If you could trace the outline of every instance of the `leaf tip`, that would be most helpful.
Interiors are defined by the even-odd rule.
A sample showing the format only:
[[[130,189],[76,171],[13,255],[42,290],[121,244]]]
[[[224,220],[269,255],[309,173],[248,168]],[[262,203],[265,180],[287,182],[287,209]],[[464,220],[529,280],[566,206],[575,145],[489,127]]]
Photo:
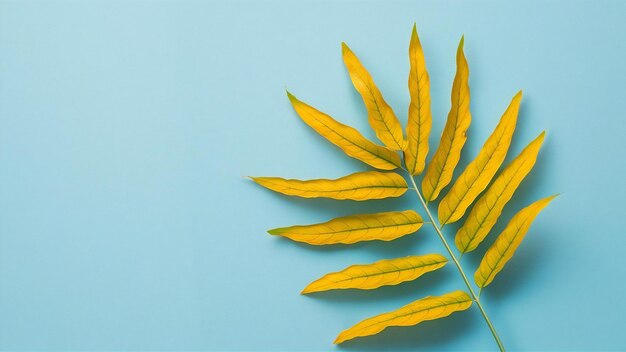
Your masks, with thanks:
[[[281,232],[281,228],[276,228],[268,230],[267,229],[267,233],[271,235],[281,235],[282,231]]]
[[[262,185],[262,177],[249,176],[245,176],[245,178],[247,178],[256,183]]]
[[[346,341],[345,337],[342,336],[343,333],[340,333],[333,342],[335,344],[340,344],[345,341]]]
[[[449,259],[444,256],[440,254],[435,254],[436,259],[445,264],[448,263]]]
[[[526,147],[537,146],[537,144],[540,148],[541,146],[542,145],[546,135],[546,131],[544,130]]]
[[[462,65],[466,67],[467,63],[464,52],[464,35],[462,35],[457,50],[457,66]]]
[[[420,47],[421,45],[417,30],[416,24],[414,23],[412,30],[410,41],[409,51],[411,51],[414,46],[416,46]]]
[[[342,41],[341,43],[342,49],[342,55],[348,55],[353,53],[346,43]]]
[[[521,102],[523,95],[523,91],[520,89],[514,96],[511,100],[511,105],[515,105],[518,106],[522,103]]]
[[[555,194],[554,194],[545,198],[545,199],[547,202],[551,202],[554,199],[561,195],[561,193],[557,193]]]
[[[546,135],[546,131],[544,129],[537,138],[537,139],[542,141],[544,140]]]
[[[299,100],[296,97],[285,88],[285,91],[290,101],[293,103],[297,102]]]

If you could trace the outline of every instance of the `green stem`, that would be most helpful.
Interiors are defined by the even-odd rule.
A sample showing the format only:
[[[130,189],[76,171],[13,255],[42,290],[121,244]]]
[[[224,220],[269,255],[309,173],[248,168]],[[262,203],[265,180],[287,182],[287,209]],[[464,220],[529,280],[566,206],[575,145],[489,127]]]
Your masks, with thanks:
[[[444,236],[441,231],[442,227],[438,227],[426,203],[418,189],[418,188],[413,177],[409,172],[409,177],[414,187],[414,189],[426,213],[430,219],[432,225],[435,229],[439,237],[446,249],[456,266],[472,297],[473,301],[476,303],[495,340],[501,352],[506,350],[498,336],[496,331],[487,314],[480,302],[479,297],[475,293],[463,269]]]

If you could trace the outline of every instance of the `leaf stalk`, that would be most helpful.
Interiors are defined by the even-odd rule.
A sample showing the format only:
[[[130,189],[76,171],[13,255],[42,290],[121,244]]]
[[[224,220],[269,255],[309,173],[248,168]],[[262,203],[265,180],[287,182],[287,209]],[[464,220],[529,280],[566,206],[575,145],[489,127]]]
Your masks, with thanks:
[[[428,207],[428,206],[420,192],[412,174],[408,173],[412,184],[417,195],[426,213],[430,220],[430,222],[436,231],[439,237],[458,270],[469,291],[473,301],[476,303],[495,340],[500,351],[504,352],[505,349],[495,329],[481,303],[478,295],[476,295],[461,265],[441,231],[442,227],[437,226],[437,224]]]

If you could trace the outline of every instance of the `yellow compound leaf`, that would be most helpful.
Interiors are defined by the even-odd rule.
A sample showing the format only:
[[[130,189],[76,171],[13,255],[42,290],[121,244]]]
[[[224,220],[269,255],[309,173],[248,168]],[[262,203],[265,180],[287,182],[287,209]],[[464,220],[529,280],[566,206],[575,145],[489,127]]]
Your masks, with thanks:
[[[408,112],[407,137],[407,147],[404,153],[405,157],[405,162],[408,172],[414,175],[421,174],[425,166],[425,160],[429,149],[428,140],[432,124],[430,89],[430,82],[422,48],[415,25],[414,25],[411,38],[409,50],[410,70],[408,83],[411,99]]]
[[[411,210],[399,212],[389,212],[370,214],[353,215],[344,217],[336,218],[324,223],[309,225],[294,226],[269,230],[270,234],[286,237],[292,240],[313,245],[344,244],[351,244],[356,242],[377,240],[390,241],[415,232],[421,228],[423,221],[419,214]]]
[[[506,156],[511,143],[512,137],[515,129],[522,96],[521,90],[515,95],[507,109],[501,118],[499,123],[491,135],[485,143],[477,156],[466,168],[456,181],[448,193],[441,201],[438,208],[438,216],[441,224],[445,224],[452,223],[460,219],[465,213],[467,209],[479,195],[489,184],[500,167]]]
[[[470,105],[470,91],[468,82],[469,74],[469,68],[463,52],[463,47],[464,39],[462,38],[458,47],[456,59],[457,65],[457,69],[453,84],[451,96],[451,108],[440,141],[440,143],[426,171],[422,184],[422,189],[425,200],[428,202],[435,200],[443,188],[449,184],[453,176],[454,170],[459,161],[462,149],[467,138],[466,132],[469,127],[471,122]]]
[[[378,261],[372,264],[364,265],[353,265],[341,271],[327,274],[321,278],[308,285],[302,292],[303,294],[338,289],[358,289],[369,290],[389,285],[396,285],[403,282],[414,280],[426,273],[436,270],[446,265],[447,259],[441,255],[437,254],[429,254],[421,256],[409,256],[402,258],[391,259]]]
[[[368,71],[364,67],[356,56],[345,43],[342,43],[342,51],[343,59],[355,88],[359,92],[362,97],[368,113],[368,119],[370,124],[378,138],[388,147],[395,150],[404,150],[405,144],[402,127],[391,107],[387,104]]]
[[[454,312],[468,309],[472,304],[472,300],[468,294],[462,291],[456,291],[440,296],[429,296],[404,306],[397,310],[390,312],[381,314],[364,320],[339,334],[335,341],[336,344],[358,337],[374,335],[382,331],[388,327],[397,326],[413,326],[425,321],[438,319],[448,316]]]
[[[404,194],[407,189],[407,184],[403,177],[395,173],[386,173],[372,171],[368,172],[360,172],[336,179],[324,179],[304,180],[287,179],[276,177],[251,177],[252,180],[262,186],[279,193],[306,198],[328,198],[342,200],[353,200],[360,201],[374,199],[381,199],[391,197],[398,197]]]
[[[314,108],[299,100],[291,94],[287,92],[289,98],[295,110],[304,122],[332,143],[341,149],[348,155],[361,161],[375,168],[386,170],[391,170],[395,169],[401,165],[400,157],[396,152],[382,146],[377,145],[368,140],[364,137],[355,129],[349,126],[343,124],[335,120],[330,116]]]
[[[455,238],[455,242],[457,247],[461,253],[465,253],[474,250],[484,239],[497,221],[503,209],[527,174],[530,172],[536,161],[537,156],[545,136],[545,132],[543,132],[534,140],[509,164],[488,189],[475,204],[462,227],[458,230]]]
[[[546,207],[557,195],[554,195],[538,201],[519,211],[511,220],[493,244],[488,250],[482,260],[474,276],[475,281],[478,286],[482,288],[490,284],[498,273],[502,270],[505,265],[512,257],[524,238],[530,227],[533,221],[542,209]]]

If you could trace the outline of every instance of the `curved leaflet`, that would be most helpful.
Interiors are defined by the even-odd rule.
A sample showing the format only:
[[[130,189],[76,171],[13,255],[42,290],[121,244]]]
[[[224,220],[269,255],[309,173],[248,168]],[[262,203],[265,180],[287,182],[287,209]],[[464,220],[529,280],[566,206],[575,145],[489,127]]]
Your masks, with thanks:
[[[286,237],[292,240],[313,245],[344,244],[350,244],[358,242],[375,240],[390,241],[415,232],[421,228],[423,221],[419,214],[410,210],[399,212],[389,212],[370,214],[353,215],[344,217],[336,218],[324,223],[309,225],[301,225],[274,229],[267,231],[271,234]]]
[[[405,144],[402,127],[391,107],[387,104],[368,71],[364,67],[356,56],[345,43],[342,43],[342,52],[345,65],[355,88],[362,97],[368,113],[368,119],[370,124],[378,138],[388,147],[395,150],[404,150]]]
[[[430,81],[421,44],[417,32],[416,27],[414,24],[409,49],[410,70],[408,83],[411,99],[408,111],[407,136],[407,146],[404,152],[405,160],[405,164],[409,173],[416,175],[421,174],[425,166],[425,162],[429,147],[428,140],[432,124],[430,89]]]
[[[336,344],[358,337],[374,335],[391,326],[413,326],[425,321],[438,319],[448,316],[454,312],[468,309],[471,305],[472,301],[469,295],[462,291],[456,291],[440,296],[429,296],[413,302],[394,311],[378,315],[364,320],[339,334],[335,341]]]
[[[305,180],[287,179],[276,177],[250,177],[253,181],[266,188],[282,194],[307,198],[328,198],[340,200],[353,200],[360,201],[374,199],[380,199],[392,197],[398,197],[404,194],[408,188],[405,179],[401,176],[395,173],[386,173],[371,171],[369,172],[359,172],[336,179],[323,179]]]
[[[308,125],[329,141],[341,149],[348,155],[365,163],[375,168],[383,170],[391,170],[395,169],[401,165],[400,156],[395,152],[385,147],[377,145],[373,143],[364,137],[355,129],[349,126],[343,124],[335,120],[330,116],[314,108],[299,100],[289,92],[287,92],[289,98],[295,110],[302,120]]]
[[[436,270],[446,265],[447,259],[441,255],[437,254],[429,254],[420,256],[412,256],[378,261],[372,264],[362,265],[353,265],[341,271],[327,274],[307,286],[302,292],[303,294],[330,290],[335,289],[358,289],[369,290],[388,285],[396,285],[403,282],[414,280],[426,273]]]
[[[457,62],[457,69],[453,84],[451,96],[451,108],[440,141],[440,143],[427,169],[422,182],[422,189],[425,200],[428,202],[435,200],[443,188],[449,184],[453,176],[454,170],[459,161],[462,149],[467,138],[466,132],[469,127],[471,122],[470,105],[470,91],[468,82],[469,74],[469,68],[463,52],[464,39],[462,38],[458,47],[456,60]]]

